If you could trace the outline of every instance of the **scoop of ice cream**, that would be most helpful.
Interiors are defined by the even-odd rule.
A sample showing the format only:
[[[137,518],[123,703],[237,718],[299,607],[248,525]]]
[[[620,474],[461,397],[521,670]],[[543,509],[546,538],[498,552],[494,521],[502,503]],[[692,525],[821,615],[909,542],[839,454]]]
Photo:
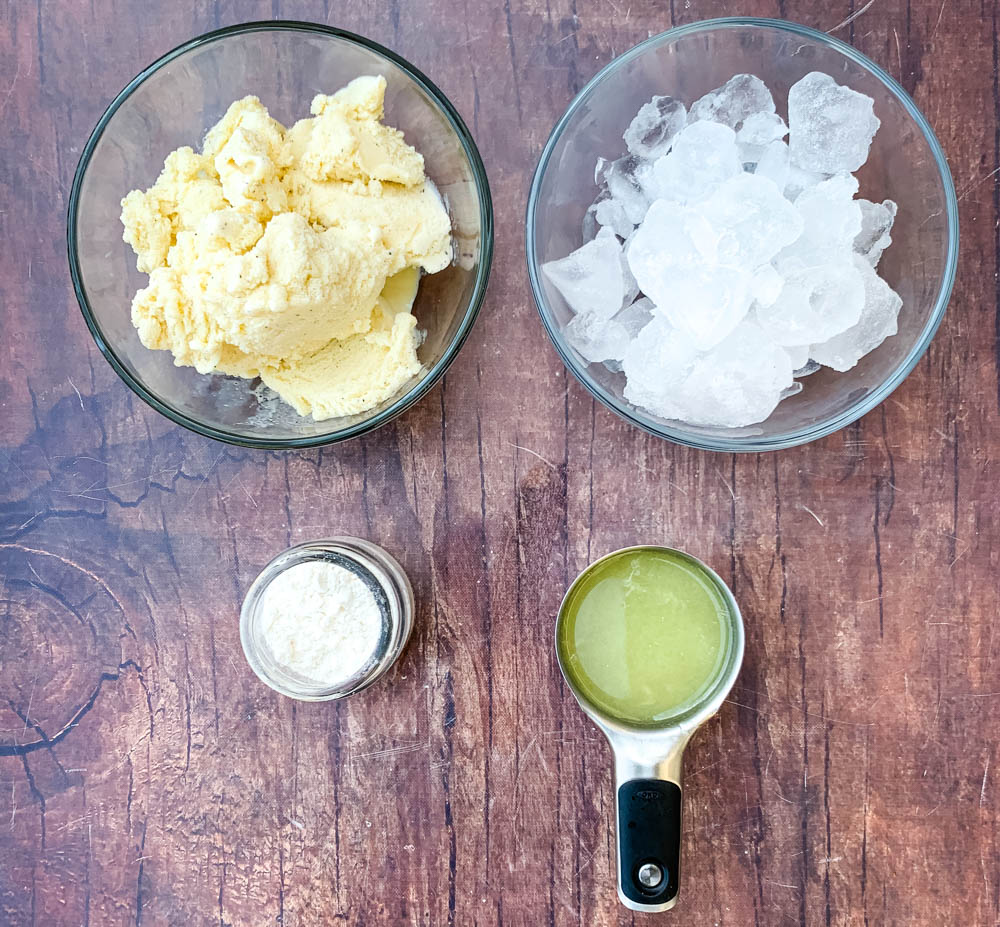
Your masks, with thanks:
[[[167,253],[181,230],[195,225],[208,214],[228,206],[210,159],[196,153],[190,147],[182,147],[169,154],[157,182],[147,191],[132,190],[122,201],[122,221],[125,229],[123,237],[137,254],[137,266],[140,271],[148,273],[166,262]]]
[[[314,181],[342,180],[385,181],[414,187],[424,181],[424,158],[405,141],[401,132],[382,123],[386,82],[384,77],[359,77],[333,95],[317,95],[312,102],[311,111],[314,118],[300,120],[289,129],[285,141],[285,161]]]
[[[131,191],[122,202],[124,237],[138,254],[137,266],[151,277],[133,299],[132,318],[144,345],[173,352],[176,364],[247,377],[260,376],[300,412],[319,418],[363,412],[392,396],[421,367],[415,353],[421,339],[410,309],[421,269],[435,273],[451,261],[450,219],[438,194],[424,175],[423,158],[397,130],[382,124],[386,83],[383,77],[362,77],[331,96],[316,96],[312,115],[285,131],[255,96],[236,101],[206,136],[201,155],[186,147],[169,154],[157,182],[147,191]]]
[[[269,116],[267,111],[256,97],[249,96],[232,104],[223,118],[206,136],[203,154],[211,159],[220,181],[225,198],[233,207],[247,211],[264,220],[285,210],[287,206],[287,193],[282,185],[279,166],[285,133],[283,127]]]

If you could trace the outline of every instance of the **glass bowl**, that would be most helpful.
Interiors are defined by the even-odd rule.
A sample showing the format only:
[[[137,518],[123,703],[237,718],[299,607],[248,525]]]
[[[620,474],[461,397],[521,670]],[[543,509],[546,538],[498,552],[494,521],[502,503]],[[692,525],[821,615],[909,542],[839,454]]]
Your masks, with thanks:
[[[883,70],[853,48],[825,34],[780,20],[731,18],[695,23],[654,36],[612,61],[574,99],[548,139],[532,181],[527,211],[526,251],[531,285],[542,321],[565,365],[597,398],[628,421],[656,435],[693,447],[731,452],[777,449],[805,443],[844,427],[870,411],[898,386],[924,353],[945,312],[954,279],[958,250],[958,215],[954,185],[942,151],[928,123],[902,87]],[[597,193],[593,172],[598,156],[614,160],[627,152],[622,135],[640,106],[656,94],[670,94],[689,104],[738,73],[754,73],[770,87],[781,115],[786,117],[789,86],[813,70],[828,72],[837,81],[872,97],[881,124],[867,162],[857,174],[862,198],[895,200],[900,208],[892,232],[893,241],[879,263],[879,272],[903,299],[898,332],[844,374],[826,368],[804,379],[802,393],[782,401],[765,422],[740,429],[699,426],[663,419],[636,407],[623,399],[624,375],[597,364],[587,364],[567,342],[562,331],[572,315],[563,298],[539,268],[548,261],[564,257],[582,244],[582,219]]]
[[[415,607],[412,587],[402,566],[381,547],[362,539],[351,537],[335,537],[305,543],[286,549],[269,562],[252,583],[243,601],[240,618],[241,643],[248,662],[260,680],[280,694],[303,701],[326,701],[347,697],[367,688],[387,673],[402,653],[412,632]],[[268,586],[279,574],[296,565],[317,560],[330,562],[354,572],[373,590],[382,615],[382,626],[377,646],[368,661],[352,676],[331,685],[304,677],[282,664],[272,655],[261,627],[261,609],[263,596]]]
[[[382,425],[422,397],[450,365],[470,331],[485,294],[493,250],[493,217],[489,187],[481,159],[467,127],[443,93],[413,66],[383,47],[358,36],[321,25],[284,21],[241,24],[207,34],[174,49],[134,78],[103,114],[84,149],[72,184],[67,223],[68,250],[72,279],[84,317],[101,351],[128,386],[158,411],[196,432],[230,443],[271,448],[316,446],[352,437]],[[220,119],[231,102],[249,94],[257,95],[275,118],[286,125],[308,114],[313,95],[336,91],[357,76],[380,73],[387,80],[385,123],[399,129],[424,157],[427,174],[445,199],[452,220],[455,257],[448,269],[423,277],[413,310],[427,337],[417,354],[423,368],[392,398],[364,414],[320,421],[302,416],[272,396],[259,399],[255,381],[219,375],[200,375],[192,367],[175,367],[171,353],[143,347],[129,317],[132,295],[148,283],[122,233],[120,200],[132,189],[152,186],[167,154],[183,144],[198,148],[206,131]]]

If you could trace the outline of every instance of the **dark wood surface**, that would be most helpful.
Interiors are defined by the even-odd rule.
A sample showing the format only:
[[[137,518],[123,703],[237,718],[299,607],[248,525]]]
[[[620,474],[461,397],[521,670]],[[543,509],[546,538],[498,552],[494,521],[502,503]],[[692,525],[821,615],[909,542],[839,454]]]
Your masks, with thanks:
[[[995,925],[1000,923],[1000,598],[997,250],[1000,199],[996,6],[976,0],[748,1],[537,0],[363,3],[6,2],[0,30],[0,916],[2,925],[581,925],[639,923],[614,898],[610,753],[560,682],[551,644],[555,609],[569,580],[595,556],[636,541],[679,545],[713,564],[733,588],[747,619],[747,659],[731,698],[688,750],[683,906],[661,920],[694,925]],[[845,432],[782,454],[737,457],[692,452],[629,429],[567,376],[538,323],[524,268],[522,225],[529,176],[549,130],[581,84],[619,52],[669,25],[734,12],[791,18],[844,37],[900,78],[934,125],[950,160],[961,200],[963,253],[952,306],[926,357],[890,400]],[[472,126],[493,184],[498,254],[483,316],[443,384],[394,424],[360,440],[320,451],[280,454],[231,449],[175,428],[127,391],[90,341],[69,285],[64,242],[66,196],[81,147],[107,101],[143,66],[182,40],[225,23],[276,16],[322,21],[363,33],[395,49],[437,80]],[[419,599],[415,637],[389,681],[344,704],[293,704],[260,685],[244,662],[238,639],[238,604],[257,569],[286,544],[332,533],[360,534],[385,546],[406,565]]]

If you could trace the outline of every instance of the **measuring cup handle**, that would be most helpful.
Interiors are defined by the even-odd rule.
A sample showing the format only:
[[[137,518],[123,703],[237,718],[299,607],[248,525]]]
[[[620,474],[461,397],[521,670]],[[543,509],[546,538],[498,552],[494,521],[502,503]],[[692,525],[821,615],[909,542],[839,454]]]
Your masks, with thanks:
[[[682,792],[679,783],[659,778],[629,778],[619,782],[617,789],[617,829],[619,872],[619,896],[626,906],[637,911],[662,911],[674,906],[679,886]]]

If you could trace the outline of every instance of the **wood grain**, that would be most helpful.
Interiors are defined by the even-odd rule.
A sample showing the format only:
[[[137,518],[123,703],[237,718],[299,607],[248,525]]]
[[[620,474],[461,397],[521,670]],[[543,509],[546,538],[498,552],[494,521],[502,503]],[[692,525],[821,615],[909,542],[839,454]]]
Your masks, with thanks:
[[[369,4],[303,2],[162,4],[19,1],[3,5],[0,38],[0,690],[0,924],[13,925],[581,925],[639,923],[614,898],[610,755],[561,684],[551,647],[554,612],[567,583],[591,558],[635,541],[677,544],[708,561],[730,582],[747,618],[747,662],[730,700],[689,751],[684,889],[675,921],[706,926],[1000,924],[1000,688],[998,295],[1000,196],[997,5],[973,0],[875,0],[871,3],[748,0],[738,9],[719,0],[418,0]],[[789,18],[838,33],[899,77],[937,129],[961,195],[963,254],[952,307],[927,355],[891,399],[845,432],[782,454],[737,457],[691,452],[629,429],[567,376],[538,323],[524,269],[522,216],[529,177],[548,132],[576,90],[615,54],[669,25],[733,12]],[[171,426],[122,386],[90,340],[70,289],[62,239],[67,192],[82,144],[109,99],[148,62],[183,40],[224,23],[275,16],[329,22],[385,42],[434,78],[472,125],[490,175],[497,215],[497,258],[483,317],[442,385],[393,425],[349,444],[302,454],[229,449]],[[295,704],[264,689],[244,664],[237,635],[238,603],[257,570],[286,544],[330,533],[357,533],[385,546],[405,563],[419,599],[416,635],[390,680],[343,704]]]

